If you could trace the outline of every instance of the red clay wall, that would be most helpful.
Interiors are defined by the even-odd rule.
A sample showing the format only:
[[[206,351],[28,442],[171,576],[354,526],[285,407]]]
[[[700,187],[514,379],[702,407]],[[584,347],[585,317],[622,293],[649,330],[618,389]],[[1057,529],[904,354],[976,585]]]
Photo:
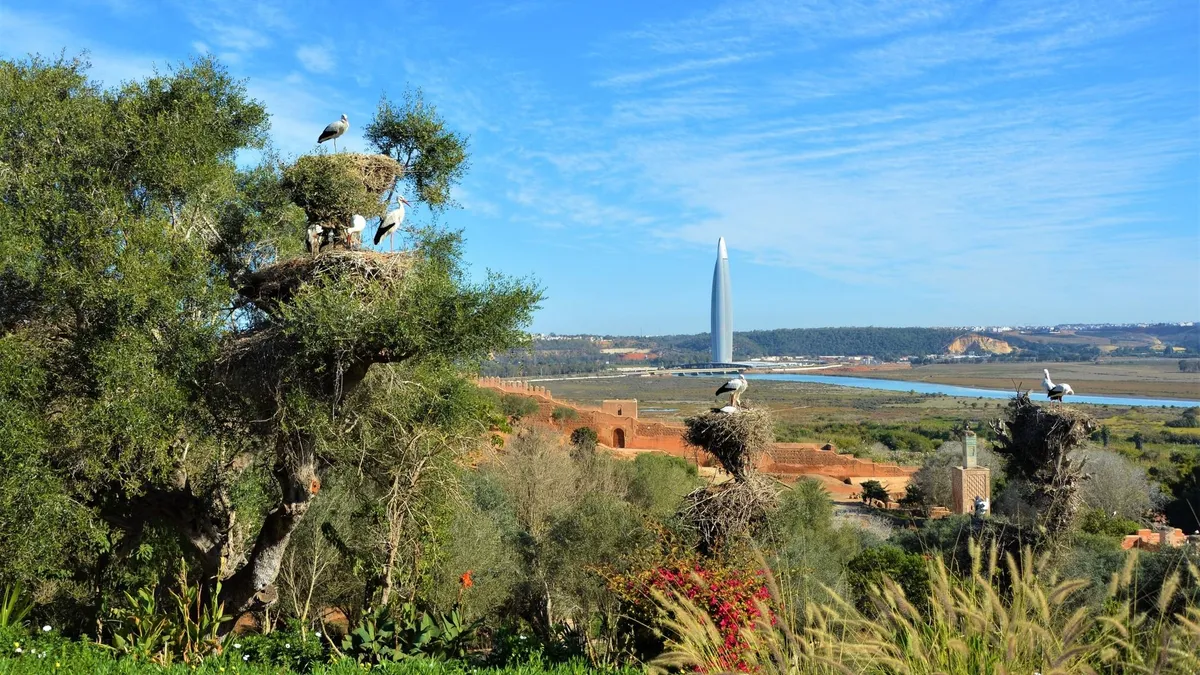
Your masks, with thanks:
[[[596,431],[601,444],[608,446],[655,450],[697,462],[704,466],[713,466],[713,460],[705,453],[687,445],[683,439],[684,427],[657,422],[641,421],[630,415],[619,416],[597,408],[555,400],[548,389],[523,382],[502,380],[498,378],[480,378],[478,386],[531,397],[539,403],[538,413],[523,420],[528,423],[551,427],[568,435],[580,427],[590,427]],[[759,469],[769,473],[788,475],[823,475],[842,480],[858,477],[909,477],[917,468],[878,463],[839,453],[832,446],[813,443],[776,443],[759,464]],[[573,421],[555,422],[552,416],[554,409],[560,407],[573,408],[578,415]],[[618,438],[617,430],[621,431],[624,440]]]

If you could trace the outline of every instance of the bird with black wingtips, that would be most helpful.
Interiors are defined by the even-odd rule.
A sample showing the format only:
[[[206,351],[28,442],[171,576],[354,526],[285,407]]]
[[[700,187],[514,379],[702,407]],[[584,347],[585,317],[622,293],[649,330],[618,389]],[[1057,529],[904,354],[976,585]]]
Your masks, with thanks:
[[[337,152],[336,139],[345,133],[349,129],[348,117],[344,113],[339,120],[329,124],[320,135],[318,139],[318,144],[331,140],[334,142],[335,153]]]
[[[726,393],[731,394],[730,405],[735,408],[738,406],[738,396],[747,388],[748,383],[743,374],[739,373],[736,377],[730,380],[724,384],[716,391],[715,396],[720,396]]]
[[[381,220],[376,230],[374,238],[374,243],[377,247],[383,239],[393,234],[398,226],[401,224],[405,216],[405,206],[410,205],[404,197],[399,197],[399,202],[396,209],[389,211]]]
[[[1052,401],[1057,401],[1061,402],[1064,396],[1069,395],[1074,395],[1075,393],[1069,384],[1063,383],[1055,384],[1051,379],[1048,369],[1044,369],[1044,377],[1042,384],[1047,393],[1048,398]]]

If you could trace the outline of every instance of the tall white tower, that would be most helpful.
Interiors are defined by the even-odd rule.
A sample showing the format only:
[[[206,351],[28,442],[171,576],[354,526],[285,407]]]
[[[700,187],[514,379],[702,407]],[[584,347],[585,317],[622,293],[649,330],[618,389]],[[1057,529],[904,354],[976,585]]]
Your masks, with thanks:
[[[718,255],[714,270],[712,289],[711,312],[711,362],[716,363],[731,363],[733,359],[732,351],[733,343],[732,318],[732,308],[728,256],[725,241],[723,237],[718,240]]]

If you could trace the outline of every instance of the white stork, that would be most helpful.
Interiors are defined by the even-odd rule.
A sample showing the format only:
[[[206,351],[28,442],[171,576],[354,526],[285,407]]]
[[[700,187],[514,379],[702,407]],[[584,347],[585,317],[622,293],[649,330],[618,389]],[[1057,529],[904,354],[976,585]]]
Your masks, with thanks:
[[[321,241],[323,233],[323,227],[319,224],[313,223],[307,230],[307,236],[305,242],[306,249],[310,254],[315,255],[320,251]]]
[[[726,393],[730,393],[731,397],[730,402],[731,406],[736,408],[738,404],[738,396],[747,388],[748,383],[743,374],[739,373],[735,378],[730,380],[723,385],[716,391],[715,396],[720,396]]]
[[[399,202],[396,209],[389,211],[382,219],[377,227],[374,237],[374,243],[377,247],[383,239],[393,234],[398,226],[401,224],[405,216],[405,206],[410,205],[404,197],[399,197]]]
[[[1044,369],[1044,378],[1042,382],[1042,387],[1046,390],[1048,398],[1052,401],[1057,401],[1061,402],[1065,395],[1074,395],[1075,393],[1069,384],[1064,383],[1060,384],[1055,384],[1051,379],[1048,369]]]
[[[352,218],[352,224],[346,233],[346,243],[348,248],[355,244],[361,245],[361,234],[365,229],[367,224],[365,219],[362,215],[355,214]]]
[[[345,133],[349,129],[349,124],[347,115],[343,114],[339,120],[329,124],[320,135],[318,139],[318,144],[330,140],[334,141],[335,154],[337,152],[336,139]]]

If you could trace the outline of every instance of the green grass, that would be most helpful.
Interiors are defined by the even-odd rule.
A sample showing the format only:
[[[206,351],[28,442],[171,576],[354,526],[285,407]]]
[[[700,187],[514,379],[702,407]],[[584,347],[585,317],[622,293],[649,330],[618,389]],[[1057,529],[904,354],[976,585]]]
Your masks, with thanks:
[[[62,673],[108,675],[148,675],[152,674],[191,675],[288,675],[299,672],[284,667],[241,662],[236,656],[214,657],[194,666],[181,664],[165,667],[128,658],[117,658],[99,648],[76,644],[50,653],[41,658],[35,653],[13,654],[0,658],[0,675],[56,675]],[[482,667],[466,662],[446,662],[424,659],[414,659],[370,668],[349,660],[343,660],[327,665],[318,665],[305,672],[314,675],[347,675],[366,672],[392,675],[578,675],[603,672],[633,675],[643,671],[631,669],[602,671],[592,668],[580,660],[556,665],[535,661],[524,664],[501,667]]]

